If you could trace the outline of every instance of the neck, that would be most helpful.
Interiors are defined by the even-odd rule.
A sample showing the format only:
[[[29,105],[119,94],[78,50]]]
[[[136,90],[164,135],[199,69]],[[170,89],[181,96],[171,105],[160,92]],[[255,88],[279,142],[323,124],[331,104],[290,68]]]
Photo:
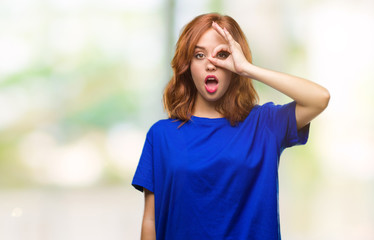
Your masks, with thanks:
[[[215,109],[217,102],[211,102],[207,101],[204,99],[198,94],[196,98],[194,106],[193,113],[192,113],[194,116],[208,118],[221,118],[224,116],[221,114]]]

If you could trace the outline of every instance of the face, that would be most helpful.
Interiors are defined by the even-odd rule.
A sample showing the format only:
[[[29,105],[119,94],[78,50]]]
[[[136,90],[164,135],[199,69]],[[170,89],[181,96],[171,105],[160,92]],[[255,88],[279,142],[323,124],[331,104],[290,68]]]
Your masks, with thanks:
[[[196,105],[197,104],[202,101],[213,103],[222,98],[222,97],[226,92],[230,84],[232,76],[232,72],[228,70],[221,68],[217,67],[211,63],[208,59],[208,57],[211,57],[215,48],[220,45],[227,45],[225,39],[218,34],[213,28],[211,28],[205,32],[198,41],[194,51],[194,55],[190,65],[191,74],[195,85],[197,89],[198,93],[196,101]],[[216,58],[225,59],[230,55],[226,52],[219,52],[216,56]]]

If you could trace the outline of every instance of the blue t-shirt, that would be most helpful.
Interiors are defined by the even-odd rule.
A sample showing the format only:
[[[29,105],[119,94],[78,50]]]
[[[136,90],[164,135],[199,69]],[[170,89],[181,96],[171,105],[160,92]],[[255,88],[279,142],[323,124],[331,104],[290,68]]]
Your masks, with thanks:
[[[170,119],[160,120],[152,126],[147,134],[143,150],[132,184],[136,188],[142,191],[143,187],[153,192],[155,197],[155,225],[157,240],[281,240],[279,222],[278,191],[278,166],[280,155],[285,148],[298,144],[305,144],[308,138],[309,124],[298,132],[295,117],[295,101],[285,105],[275,105],[271,103],[255,106],[245,120],[234,127],[224,118],[211,119],[192,116],[191,120],[179,128],[180,121]]]

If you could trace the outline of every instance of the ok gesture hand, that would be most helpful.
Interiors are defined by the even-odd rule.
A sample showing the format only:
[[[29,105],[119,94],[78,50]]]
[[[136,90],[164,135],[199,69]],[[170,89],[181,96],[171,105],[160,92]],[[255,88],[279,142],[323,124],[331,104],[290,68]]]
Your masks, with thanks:
[[[208,58],[210,62],[215,65],[229,70],[237,74],[242,75],[244,74],[244,70],[246,69],[246,65],[250,64],[245,57],[241,47],[239,43],[235,41],[231,35],[226,28],[221,28],[217,23],[213,22],[212,27],[227,41],[227,45],[220,45],[215,48],[211,57]],[[221,52],[227,52],[231,55],[226,58],[219,58],[215,57]]]

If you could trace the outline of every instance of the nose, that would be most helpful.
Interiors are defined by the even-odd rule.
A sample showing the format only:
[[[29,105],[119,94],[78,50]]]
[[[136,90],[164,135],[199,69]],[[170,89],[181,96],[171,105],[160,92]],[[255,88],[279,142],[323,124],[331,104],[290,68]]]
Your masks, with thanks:
[[[216,70],[216,66],[212,64],[209,60],[207,60],[206,69],[208,71],[215,71]]]

